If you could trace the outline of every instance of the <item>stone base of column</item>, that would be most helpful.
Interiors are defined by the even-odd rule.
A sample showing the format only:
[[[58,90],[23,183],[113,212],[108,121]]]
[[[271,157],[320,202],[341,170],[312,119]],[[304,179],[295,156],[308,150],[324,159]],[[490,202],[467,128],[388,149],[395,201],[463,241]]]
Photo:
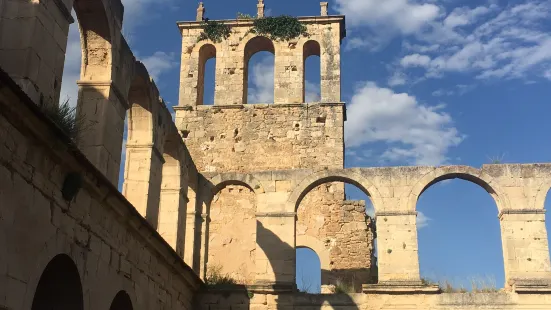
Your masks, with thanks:
[[[255,284],[247,286],[248,290],[254,293],[265,294],[293,293],[297,291],[297,287],[295,283],[285,282],[257,281]]]
[[[512,288],[513,292],[520,294],[547,293],[551,293],[551,279],[512,279],[508,281],[512,284]]]
[[[386,281],[384,282],[380,282],[377,284],[366,284],[362,285],[362,292],[368,294],[432,294],[441,293],[440,289],[438,285],[425,285],[420,281]]]

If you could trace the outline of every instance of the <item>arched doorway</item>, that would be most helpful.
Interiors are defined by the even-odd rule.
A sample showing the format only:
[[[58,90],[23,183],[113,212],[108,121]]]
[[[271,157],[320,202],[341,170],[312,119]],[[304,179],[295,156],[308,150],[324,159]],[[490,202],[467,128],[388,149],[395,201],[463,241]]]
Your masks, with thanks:
[[[46,267],[42,274],[36,289],[32,305],[31,310],[84,310],[82,286],[78,270],[72,259],[68,256],[64,254],[60,254],[53,258]]]
[[[118,292],[113,301],[109,309],[110,310],[133,310],[133,308],[131,300],[128,294],[124,291],[119,291],[121,292]]]
[[[322,274],[320,258],[317,253],[313,250],[307,247],[301,247],[297,246],[296,251],[296,284],[299,291],[304,293],[317,294],[321,293],[321,272]]]

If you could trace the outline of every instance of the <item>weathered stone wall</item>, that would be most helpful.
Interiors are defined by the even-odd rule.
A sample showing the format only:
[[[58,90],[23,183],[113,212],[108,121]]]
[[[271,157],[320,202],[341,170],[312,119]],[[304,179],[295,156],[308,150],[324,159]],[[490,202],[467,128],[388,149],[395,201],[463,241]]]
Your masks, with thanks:
[[[192,309],[191,303],[195,292],[201,284],[199,279],[174,251],[119,192],[103,174],[99,171],[74,147],[60,130],[43,116],[36,106],[4,73],[0,73],[0,309],[30,309],[40,277],[51,259],[61,254],[68,256],[78,270],[84,298],[84,309],[108,309],[118,291],[124,291],[129,295],[134,309]],[[65,200],[61,191],[78,186],[78,180],[74,179],[66,184],[69,173],[78,173],[82,178],[82,187],[74,199]],[[61,275],[55,279],[61,283],[68,279]]]
[[[533,309],[548,309],[551,304],[551,295],[539,294],[487,293],[441,294],[411,294],[407,295],[385,294],[333,294],[325,295],[293,294],[271,295],[256,293],[250,298],[245,292],[230,294],[201,294],[197,301],[197,309],[206,310],[213,310],[222,308],[229,309],[245,309],[266,310],[281,309],[290,310],[294,309],[307,310],[316,310],[320,309],[327,310],[333,309],[338,310],[369,310],[392,309],[425,310],[468,310],[491,309],[510,310]]]
[[[233,107],[223,107],[201,106],[176,109],[176,123],[193,158],[198,170],[202,172],[243,172],[321,167],[342,168],[344,164],[344,104],[298,104],[296,105],[249,105]]]
[[[296,229],[297,247],[309,247],[319,255],[329,255],[327,265],[327,258],[319,259],[326,264],[321,266],[322,272],[322,285],[334,285],[339,282],[354,286],[356,291],[360,292],[363,284],[377,283],[377,276],[376,261],[374,255],[374,247],[375,229],[374,220],[365,214],[365,201],[343,201],[344,195],[344,187],[342,183],[326,183],[315,188],[306,195],[298,208]],[[319,243],[323,248],[323,252],[317,249]]]
[[[228,275],[241,284],[254,284],[255,272],[256,228],[256,205],[254,192],[250,189],[244,186],[234,185],[229,185],[216,194],[210,207],[210,216],[208,226],[208,248],[207,275],[213,268],[221,267],[221,272]]]

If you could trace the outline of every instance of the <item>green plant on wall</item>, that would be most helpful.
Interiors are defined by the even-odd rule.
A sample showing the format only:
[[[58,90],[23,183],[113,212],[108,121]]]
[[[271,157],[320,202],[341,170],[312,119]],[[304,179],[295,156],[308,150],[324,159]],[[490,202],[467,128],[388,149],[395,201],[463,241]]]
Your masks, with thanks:
[[[254,19],[254,17],[249,14],[245,14],[245,13],[238,12],[237,15],[237,19]]]
[[[230,36],[231,32],[230,27],[220,22],[212,20],[205,20],[201,25],[203,32],[199,36],[197,41],[210,40],[216,43],[219,43],[226,39]]]
[[[256,19],[255,18],[251,32],[260,35],[265,36],[275,41],[288,41],[302,36],[309,37],[306,26],[300,22],[297,18],[290,16],[283,15],[276,17],[268,17]]]
[[[237,19],[249,19],[253,20],[253,26],[247,33],[251,33],[266,37],[274,41],[288,41],[297,38],[301,36],[308,37],[307,27],[303,24],[295,17],[285,15],[274,17],[255,18],[247,14],[238,13]],[[228,38],[231,33],[231,28],[223,23],[222,22],[206,20],[201,25],[203,30],[197,41],[210,40],[216,43],[219,43]]]

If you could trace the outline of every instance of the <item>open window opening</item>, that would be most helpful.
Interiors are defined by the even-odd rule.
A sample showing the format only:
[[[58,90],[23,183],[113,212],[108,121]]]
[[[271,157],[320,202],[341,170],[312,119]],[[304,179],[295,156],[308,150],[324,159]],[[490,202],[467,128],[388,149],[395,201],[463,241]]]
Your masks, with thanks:
[[[321,101],[321,68],[320,49],[320,45],[317,41],[311,40],[304,44],[303,51],[304,58],[303,101],[304,102],[308,103]]]
[[[321,294],[321,265],[319,257],[315,251],[307,247],[297,247],[296,252],[296,284],[299,291],[304,293],[315,294]]]
[[[500,224],[498,218],[498,210],[493,197],[479,185],[463,180],[449,180],[443,178],[428,187],[419,198],[417,205],[418,214],[417,219],[420,270],[422,279],[429,284],[439,284],[444,292],[495,291],[503,287],[505,282]]]
[[[216,49],[214,45],[210,44],[206,44],[201,47],[199,51],[199,67],[198,86],[198,90],[197,105],[213,105],[215,101],[216,75]]]
[[[243,103],[274,103],[274,81],[275,49],[272,41],[265,37],[255,37],[249,41],[245,47],[244,64],[245,62],[244,75],[244,86]]]

